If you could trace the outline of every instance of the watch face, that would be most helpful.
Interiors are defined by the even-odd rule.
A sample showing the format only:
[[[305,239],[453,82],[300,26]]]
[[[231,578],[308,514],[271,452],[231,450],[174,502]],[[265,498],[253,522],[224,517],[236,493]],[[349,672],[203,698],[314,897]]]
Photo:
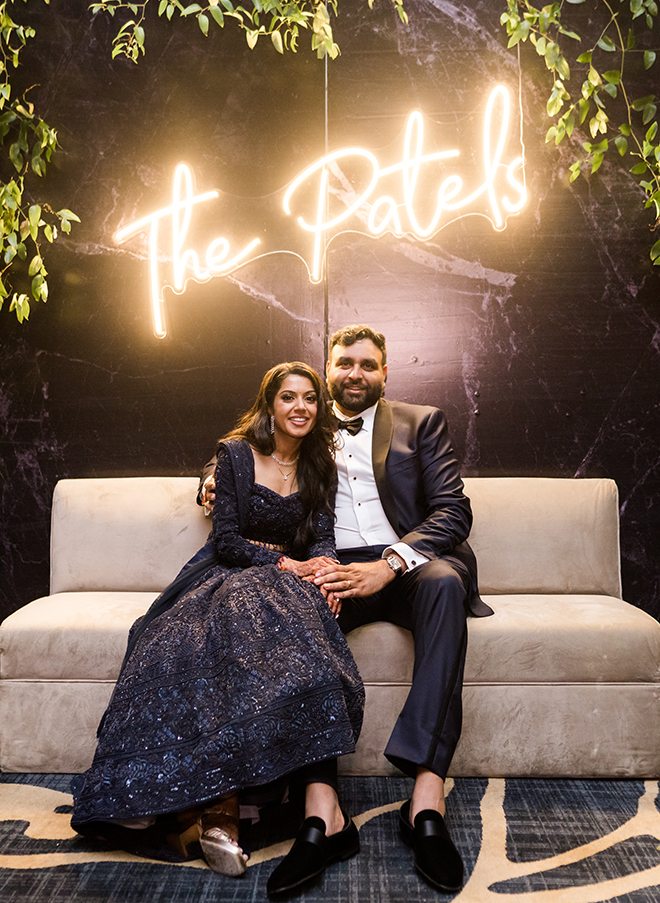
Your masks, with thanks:
[[[402,566],[399,560],[395,556],[391,556],[386,559],[389,566],[398,574],[402,570]]]

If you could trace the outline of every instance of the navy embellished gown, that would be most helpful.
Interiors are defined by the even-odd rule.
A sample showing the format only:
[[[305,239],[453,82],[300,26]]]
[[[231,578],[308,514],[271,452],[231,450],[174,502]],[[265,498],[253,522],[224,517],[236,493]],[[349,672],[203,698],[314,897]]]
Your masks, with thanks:
[[[317,587],[275,566],[283,551],[256,545],[255,541],[289,547],[303,512],[297,492],[285,498],[254,481],[254,459],[247,442],[231,440],[219,446],[212,541],[204,548],[212,554],[200,568],[189,568],[188,589],[171,599],[166,591],[133,627],[122,671],[99,731],[98,745],[91,769],[74,780],[73,827],[90,821],[177,812],[237,789],[261,787],[306,765],[354,751],[362,722],[364,691],[358,670],[335,619]],[[332,516],[324,513],[317,518],[317,540],[306,557],[335,554]]]

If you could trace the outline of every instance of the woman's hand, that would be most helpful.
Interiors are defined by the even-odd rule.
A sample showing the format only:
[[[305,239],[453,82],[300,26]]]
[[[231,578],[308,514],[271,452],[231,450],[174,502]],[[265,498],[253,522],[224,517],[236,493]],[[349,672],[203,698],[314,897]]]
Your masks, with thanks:
[[[319,556],[305,561],[299,561],[285,557],[281,560],[279,565],[280,569],[290,571],[300,578],[309,582],[315,582],[315,577],[318,573],[328,569],[334,569],[338,564],[337,560],[326,556]],[[330,609],[337,618],[341,609],[341,600],[332,593],[328,593],[323,586],[319,586],[319,588],[325,598]]]
[[[339,562],[327,556],[319,556],[302,562],[284,556],[280,561],[279,566],[281,570],[289,571],[301,578],[312,582],[317,572],[321,569],[334,566]]]

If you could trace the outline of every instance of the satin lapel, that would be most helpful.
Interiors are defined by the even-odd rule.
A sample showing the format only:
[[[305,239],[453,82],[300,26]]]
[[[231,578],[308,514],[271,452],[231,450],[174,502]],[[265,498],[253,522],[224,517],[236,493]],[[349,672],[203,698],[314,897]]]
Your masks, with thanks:
[[[384,511],[394,530],[400,535],[397,510],[390,488],[386,473],[386,460],[391,444],[393,432],[393,417],[392,410],[386,401],[380,400],[374,420],[374,429],[372,445],[372,460],[375,480]]]

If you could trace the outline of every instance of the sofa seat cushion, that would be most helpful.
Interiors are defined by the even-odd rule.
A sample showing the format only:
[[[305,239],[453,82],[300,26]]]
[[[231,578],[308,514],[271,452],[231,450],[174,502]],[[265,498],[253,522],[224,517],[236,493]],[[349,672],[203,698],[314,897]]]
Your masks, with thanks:
[[[1,679],[57,680],[116,680],[125,653],[128,633],[133,622],[145,612],[159,593],[153,592],[62,592],[35,600],[12,614],[0,625]]]
[[[483,596],[496,614],[487,618],[469,618],[469,636],[465,675],[465,684],[508,684],[660,682],[660,624],[644,612],[614,597],[591,595],[520,595]],[[116,680],[124,654],[129,628],[158,595],[153,592],[66,592],[38,599],[12,614],[0,627],[2,679],[61,680]],[[412,678],[413,648],[411,633],[391,624],[380,622],[361,627],[349,634],[349,643],[366,684],[409,684]]]
[[[511,684],[660,682],[660,623],[644,612],[619,599],[608,596],[588,595],[520,595],[483,596],[496,614],[486,618],[470,618],[468,622],[468,646],[465,674],[465,684]],[[410,633],[391,624],[377,623],[358,628],[349,635],[349,642],[365,683],[408,684],[412,677],[413,642]]]

